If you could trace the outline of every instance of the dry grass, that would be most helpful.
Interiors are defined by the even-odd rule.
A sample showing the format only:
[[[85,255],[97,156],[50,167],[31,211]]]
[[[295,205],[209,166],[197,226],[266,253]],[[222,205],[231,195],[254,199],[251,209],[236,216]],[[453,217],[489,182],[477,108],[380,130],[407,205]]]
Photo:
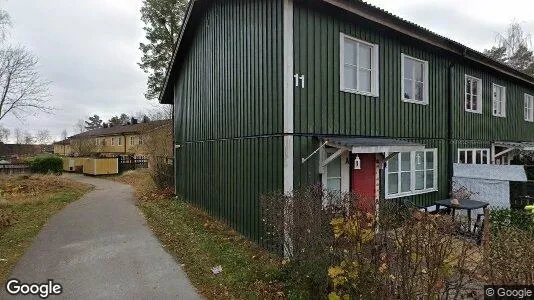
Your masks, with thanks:
[[[19,204],[36,202],[48,197],[51,194],[67,190],[87,187],[87,185],[69,180],[60,176],[50,175],[42,175],[35,174],[31,175],[0,176],[0,204],[8,205],[13,204]]]
[[[136,194],[139,201],[139,206],[146,216],[148,224],[165,248],[181,262],[182,267],[193,284],[202,295],[209,299],[278,299],[287,298],[287,289],[280,279],[280,261],[224,224],[214,219],[201,210],[190,204],[173,198],[170,190],[157,190],[149,175],[148,170],[129,171],[118,177],[110,177],[110,179],[130,184],[136,189]],[[223,272],[218,275],[213,275],[211,269],[218,265],[223,266]]]
[[[20,175],[16,176],[0,176],[0,275],[0,282],[4,282],[11,270],[29,246],[34,238],[51,217],[69,203],[79,198],[90,189],[90,186],[53,175]]]

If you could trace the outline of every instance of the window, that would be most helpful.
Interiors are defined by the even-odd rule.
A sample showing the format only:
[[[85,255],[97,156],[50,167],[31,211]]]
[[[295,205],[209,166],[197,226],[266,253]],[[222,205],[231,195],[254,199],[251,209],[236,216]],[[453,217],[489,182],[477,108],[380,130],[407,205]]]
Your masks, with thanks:
[[[524,94],[524,118],[526,121],[533,122],[534,120],[534,98],[533,96],[528,94]]]
[[[386,198],[394,198],[435,191],[437,190],[437,149],[428,149],[428,150],[413,152],[403,152],[394,156],[388,161],[386,169]]]
[[[111,144],[112,146],[116,146],[117,144],[116,138],[114,137],[112,137],[111,140]]]
[[[495,84],[493,84],[493,115],[495,116],[502,117],[506,117],[506,88],[502,86]]]
[[[490,150],[488,149],[458,149],[458,163],[467,164],[489,164],[490,162],[490,154],[489,156]]]
[[[130,138],[130,146],[134,146],[135,144],[135,138],[136,137],[132,136]]]
[[[428,62],[424,61],[402,54],[401,55],[402,64],[401,65],[402,79],[401,83],[402,87],[402,101],[420,104],[428,104]]]
[[[325,169],[326,169],[326,178],[327,182],[326,187],[329,191],[340,192],[341,192],[341,156],[339,156],[328,164]]]
[[[141,145],[143,144],[143,140],[141,136],[139,136],[138,140],[138,144]]]
[[[471,76],[465,75],[465,110],[469,112],[478,113],[482,113],[482,80]]]
[[[378,97],[378,87],[379,83],[378,68],[378,45],[369,43],[341,34],[340,43],[340,60],[341,64],[340,69],[340,83],[342,91],[367,95]]]
[[[122,138],[121,137],[117,137],[118,141],[118,146],[122,146]]]

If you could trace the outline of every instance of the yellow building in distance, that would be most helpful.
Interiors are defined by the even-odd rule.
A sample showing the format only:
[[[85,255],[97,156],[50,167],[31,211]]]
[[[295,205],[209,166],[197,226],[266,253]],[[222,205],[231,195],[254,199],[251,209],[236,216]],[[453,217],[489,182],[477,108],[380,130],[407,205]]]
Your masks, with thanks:
[[[70,137],[65,140],[54,143],[54,153],[63,156],[108,156],[127,155],[131,156],[142,157],[147,155],[144,138],[150,132],[160,130],[169,130],[172,125],[172,120],[166,120],[150,121],[138,123],[136,119],[132,118],[131,122],[123,125],[117,125],[105,124],[104,127],[84,132]]]

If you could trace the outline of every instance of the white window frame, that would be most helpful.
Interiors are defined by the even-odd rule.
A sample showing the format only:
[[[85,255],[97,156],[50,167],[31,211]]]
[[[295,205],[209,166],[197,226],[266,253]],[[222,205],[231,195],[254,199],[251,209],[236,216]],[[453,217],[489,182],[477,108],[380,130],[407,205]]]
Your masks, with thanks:
[[[465,111],[468,112],[482,114],[482,103],[483,105],[482,96],[482,80],[479,78],[465,74],[464,86],[464,90],[465,96],[464,103]],[[477,83],[477,110],[469,109],[467,106],[468,101],[467,82],[469,80],[476,81]],[[469,93],[472,96],[472,84]],[[471,97],[470,101],[472,107],[472,97]]]
[[[392,199],[434,192],[438,191],[438,178],[439,174],[438,165],[438,153],[437,148],[431,148],[421,151],[410,151],[410,192],[401,192],[401,178],[400,173],[402,172],[400,168],[400,162],[399,160],[398,193],[394,194],[389,194],[389,161],[386,166],[385,171],[385,199]],[[415,161],[415,154],[418,152],[424,152],[424,167],[425,177],[424,188],[420,190],[415,189],[416,184],[415,181],[416,176]],[[433,184],[432,188],[426,188],[426,172],[429,170],[433,170],[434,174],[433,179]],[[433,154],[433,164],[432,168],[427,168],[426,153],[431,151]],[[385,153],[385,156],[387,156],[391,153]]]
[[[534,96],[530,95],[531,94],[524,93],[524,120],[528,122],[534,122]]]
[[[111,144],[112,146],[116,146],[116,141],[115,137],[111,137]]]
[[[122,140],[120,136],[118,138],[118,146],[122,146]]]
[[[506,117],[506,97],[506,87],[493,83],[492,86],[492,110],[493,116],[502,117]],[[495,92],[495,88],[502,88],[503,94],[502,92],[503,99],[498,102],[502,102],[503,105],[500,113],[496,113],[496,103]]]
[[[135,136],[130,136],[130,146],[134,146],[135,144]]]
[[[342,33],[340,33],[340,90],[344,92],[358,94],[375,97],[379,97],[379,45],[367,42]],[[345,87],[344,73],[345,63],[345,52],[344,54],[345,38],[361,44],[371,47],[372,51],[371,52],[371,92],[364,91],[360,91],[357,86],[356,89]],[[359,66],[357,65],[353,67],[356,67],[359,71]],[[359,80],[357,78],[357,85],[359,84]],[[359,64],[359,60],[357,58],[357,64]],[[355,48],[359,50],[359,47]]]
[[[457,163],[461,163],[460,160],[460,156],[461,152],[465,152],[466,157],[469,152],[471,152],[471,157],[472,163],[462,163],[465,164],[479,164],[477,163],[476,162],[476,153],[479,152],[486,153],[486,157],[487,163],[480,163],[483,164],[491,164],[491,152],[489,148],[458,148],[457,151]]]
[[[341,160],[341,194],[350,192],[350,165],[348,162],[350,153],[348,151],[344,151],[340,156]],[[319,169],[322,176],[322,182],[323,188],[327,189],[327,181],[328,177],[327,172],[328,164],[323,167],[322,162],[331,155],[335,153],[339,149],[335,148],[321,148],[320,152]]]
[[[142,136],[139,136],[138,139],[138,145],[142,145],[143,143],[143,141]]]
[[[401,98],[403,102],[418,104],[423,105],[429,105],[429,66],[428,61],[423,60],[401,53]],[[423,81],[423,101],[418,101],[414,99],[409,99],[404,97],[404,92],[405,88],[404,83],[404,79],[405,58],[411,59],[417,62],[423,63],[424,68]],[[411,79],[413,80],[412,91],[415,98],[415,80]]]

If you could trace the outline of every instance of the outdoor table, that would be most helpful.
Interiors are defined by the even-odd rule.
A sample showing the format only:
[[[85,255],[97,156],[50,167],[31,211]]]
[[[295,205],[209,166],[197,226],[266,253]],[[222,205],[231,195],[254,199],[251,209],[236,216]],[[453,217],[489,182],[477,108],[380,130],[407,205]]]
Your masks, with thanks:
[[[482,201],[472,200],[465,200],[459,201],[459,205],[455,205],[451,204],[451,199],[447,199],[443,200],[435,201],[436,209],[438,212],[441,205],[442,206],[452,209],[453,218],[454,218],[455,210],[458,209],[462,210],[466,210],[468,214],[468,230],[471,231],[471,221],[472,223],[471,211],[475,209],[484,209],[490,204]]]

